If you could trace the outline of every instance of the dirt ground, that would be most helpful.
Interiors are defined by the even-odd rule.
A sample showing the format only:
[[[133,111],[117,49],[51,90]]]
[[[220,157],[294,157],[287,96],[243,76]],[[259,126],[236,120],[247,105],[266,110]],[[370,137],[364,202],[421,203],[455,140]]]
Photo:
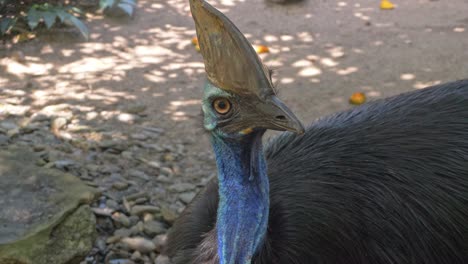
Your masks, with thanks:
[[[26,43],[0,46],[0,118],[13,118],[17,123],[24,117],[30,117],[50,106],[66,108],[72,113],[67,119],[63,138],[100,141],[108,138],[126,140],[133,135],[134,140],[141,140],[142,127],[151,127],[164,131],[155,139],[144,139],[146,143],[184,145],[184,154],[177,159],[177,167],[173,182],[200,184],[202,178],[213,176],[215,169],[210,146],[201,126],[200,101],[204,76],[204,68],[201,56],[190,43],[195,31],[187,0],[148,1],[140,0],[134,19],[120,19],[91,15],[88,25],[91,33],[89,41],[66,34],[43,36]],[[468,0],[443,1],[439,0],[392,0],[397,5],[394,10],[379,10],[379,0],[308,0],[288,5],[277,5],[264,0],[210,0],[212,4],[221,10],[232,20],[254,45],[267,45],[271,52],[260,56],[275,72],[274,78],[281,97],[306,125],[321,116],[351,107],[347,100],[353,92],[364,91],[369,100],[385,97],[431,85],[468,77]]]
[[[262,56],[266,64],[276,71],[275,78],[281,96],[305,123],[310,123],[317,117],[349,107],[347,99],[353,92],[364,91],[370,99],[385,97],[434,84],[468,77],[468,0],[439,1],[435,0],[394,1],[398,8],[388,11],[381,11],[376,0],[342,1],[310,0],[286,6],[272,4],[263,0],[222,0],[210,2],[224,12],[254,44],[268,45],[271,52]],[[89,121],[106,122],[130,105],[145,105],[149,122],[166,130],[166,136],[179,139],[190,138],[195,139],[190,150],[195,156],[198,151],[210,149],[206,137],[200,137],[199,102],[204,76],[202,59],[190,43],[195,31],[186,0],[164,1],[139,1],[138,11],[133,19],[125,21],[95,16],[89,24],[91,38],[88,42],[64,38],[44,38],[15,46],[1,47],[0,76],[1,96],[10,100],[17,98],[17,104],[37,109],[45,105],[60,102],[78,107],[77,118],[85,123]],[[18,63],[11,58],[17,50],[24,52],[26,62]],[[136,129],[123,122],[109,122],[117,129]],[[91,112],[99,113],[94,119],[85,116]]]

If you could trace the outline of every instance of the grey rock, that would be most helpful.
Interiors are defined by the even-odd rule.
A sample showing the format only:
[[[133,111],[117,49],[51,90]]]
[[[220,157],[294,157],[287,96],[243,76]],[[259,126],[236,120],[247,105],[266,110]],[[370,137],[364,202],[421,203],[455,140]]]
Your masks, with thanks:
[[[132,231],[130,229],[126,228],[119,228],[121,229],[118,229],[114,232],[114,236],[118,236],[122,238],[129,237],[131,235]]]
[[[129,259],[113,259],[108,261],[108,264],[135,264],[135,262]]]
[[[121,240],[123,244],[124,242],[130,249],[135,250],[136,250],[142,253],[148,253],[155,250],[156,247],[154,243],[150,240],[143,237],[136,237],[128,238],[128,237]]]
[[[8,166],[0,166],[0,180],[3,192],[2,197],[8,197],[8,203],[1,204],[2,218],[0,228],[0,263],[6,263],[17,260],[25,264],[66,263],[74,259],[84,259],[86,255],[92,248],[96,235],[95,218],[88,205],[79,205],[92,201],[97,194],[97,190],[87,186],[74,176],[52,169],[37,167],[33,162],[39,157],[31,149],[19,147],[10,146],[4,148],[0,154],[0,164],[8,164]],[[17,212],[22,212],[22,217],[17,217]]]
[[[125,196],[125,199],[128,201],[133,201],[139,198],[144,197],[149,198],[149,194],[146,192],[137,192],[139,193],[135,193],[130,195]]]
[[[115,210],[107,207],[102,208],[96,207],[98,208],[91,208],[92,211],[97,215],[111,217],[113,212]]]
[[[145,213],[155,213],[160,211],[160,209],[158,207],[150,205],[136,205],[132,207],[131,212],[132,215],[141,215]]]
[[[9,140],[9,137],[4,135],[0,134],[0,146],[7,145]]]
[[[164,220],[169,223],[172,224],[176,220],[177,216],[172,210],[166,207],[162,207],[161,209],[161,213]]]
[[[137,261],[142,259],[142,256],[140,252],[139,251],[135,251],[131,256],[131,259]]]
[[[165,246],[167,242],[167,234],[162,234],[155,236],[153,240],[152,240],[156,247],[155,250],[158,252],[162,252],[162,251]]]
[[[154,261],[155,264],[169,264],[171,263],[169,257],[164,255],[159,255]]]
[[[168,188],[172,191],[177,192],[184,192],[195,189],[196,186],[194,184],[186,183],[177,183],[172,185]]]
[[[128,176],[131,178],[138,178],[142,179],[146,181],[150,180],[150,176],[148,175],[144,172],[137,170],[129,170],[128,172]]]
[[[196,193],[194,192],[186,192],[188,193],[183,193],[179,195],[179,199],[184,203],[187,204],[191,202],[196,195]]]
[[[133,202],[136,204],[143,204],[147,202],[148,202],[148,198],[144,197],[142,197],[137,199]]]
[[[0,122],[0,128],[1,128],[7,131],[10,130],[17,129],[19,128],[18,125],[17,126],[14,122],[8,121],[2,121],[4,122]]]
[[[160,172],[161,174],[169,177],[173,175],[173,171],[169,168],[167,167],[162,167],[160,170]]]
[[[67,119],[64,117],[56,117],[58,118],[54,118],[51,123],[51,130],[56,131],[57,131],[64,127],[67,123]]]
[[[130,183],[119,181],[114,183],[113,183],[112,187],[117,190],[124,190],[128,188],[129,184]]]
[[[131,223],[129,218],[124,214],[119,212],[114,212],[116,213],[112,214],[112,219],[116,222],[120,224],[125,227],[130,227]]]
[[[106,206],[109,208],[116,210],[118,210],[120,207],[118,203],[115,200],[109,199],[106,202]]]
[[[152,220],[154,221],[148,221],[144,223],[144,232],[148,235],[152,237],[166,232],[167,230],[164,224],[160,222],[156,221]]]

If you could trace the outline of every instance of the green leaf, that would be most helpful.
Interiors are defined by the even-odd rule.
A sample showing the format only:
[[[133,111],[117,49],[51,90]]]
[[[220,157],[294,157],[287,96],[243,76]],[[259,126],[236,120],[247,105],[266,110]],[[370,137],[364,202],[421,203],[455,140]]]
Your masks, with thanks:
[[[110,7],[113,7],[115,3],[115,0],[100,0],[100,9],[103,10],[104,10]]]
[[[70,16],[68,19],[74,26],[78,28],[81,34],[88,40],[89,38],[89,32],[87,26],[80,20],[76,17],[74,16]]]
[[[42,13],[42,16],[46,25],[49,30],[53,25],[54,24],[57,17],[57,14],[54,12],[50,11],[46,11]]]
[[[67,8],[66,6],[66,11],[70,11],[69,12],[71,11],[71,13],[75,13],[81,15],[85,14],[84,13],[80,8],[73,6],[68,6]]]
[[[7,17],[0,20],[0,31],[1,35],[5,34],[14,24],[14,19],[10,18]]]
[[[133,6],[136,6],[136,1],[134,0],[122,0],[119,2],[129,4]]]
[[[133,6],[129,4],[124,3],[120,3],[119,2],[118,7],[121,9],[130,16],[132,16],[133,12]]]
[[[41,12],[36,9],[33,6],[29,11],[27,15],[28,23],[28,24],[32,31],[33,30],[38,26],[41,15]]]
[[[62,9],[57,9],[56,12],[57,15],[63,24],[67,19],[68,21],[70,16],[73,16],[64,10]]]

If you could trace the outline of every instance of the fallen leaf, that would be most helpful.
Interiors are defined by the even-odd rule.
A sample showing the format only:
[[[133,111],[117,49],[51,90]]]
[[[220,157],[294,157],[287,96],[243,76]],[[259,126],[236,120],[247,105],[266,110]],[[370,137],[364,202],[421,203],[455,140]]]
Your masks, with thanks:
[[[198,45],[198,39],[195,35],[195,37],[193,37],[191,41],[193,45],[196,45],[194,46]]]
[[[14,45],[15,44],[22,42],[28,41],[35,38],[36,36],[35,34],[27,32],[25,32],[20,34],[19,34],[14,37],[12,41],[13,41]]]
[[[357,93],[352,94],[350,98],[349,99],[349,103],[355,105],[359,105],[363,104],[366,100],[366,97],[364,93],[360,92],[355,92]]]
[[[268,47],[263,45],[260,45],[255,48],[257,49],[255,49],[258,54],[267,53],[269,52],[269,48]]]
[[[388,0],[382,0],[380,6],[381,9],[384,10],[389,10],[394,9],[394,4]]]
[[[198,40],[198,39],[196,36],[192,38],[191,42],[195,47],[196,51],[200,52],[200,48]]]

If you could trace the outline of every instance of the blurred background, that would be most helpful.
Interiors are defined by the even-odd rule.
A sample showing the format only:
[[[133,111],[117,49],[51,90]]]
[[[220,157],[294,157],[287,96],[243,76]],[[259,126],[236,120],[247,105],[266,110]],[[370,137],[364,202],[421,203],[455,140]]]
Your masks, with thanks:
[[[164,263],[165,259],[158,254],[167,229],[200,188],[215,174],[215,166],[209,143],[201,125],[200,98],[205,77],[203,61],[196,45],[196,35],[187,0],[82,0],[54,0],[32,1],[0,0],[0,146],[29,146],[39,157],[31,162],[40,167],[53,168],[73,174],[101,192],[91,205],[97,220],[93,242],[86,254],[77,255],[82,263]],[[263,0],[209,0],[211,4],[228,16],[249,39],[263,60],[274,72],[273,77],[280,96],[306,125],[323,116],[368,101],[468,77],[468,0],[414,0],[410,1],[344,0],[308,0],[286,3]],[[150,248],[135,248],[137,243],[147,240]],[[134,206],[149,206],[146,210],[135,212]],[[137,242],[122,238],[142,238]]]

